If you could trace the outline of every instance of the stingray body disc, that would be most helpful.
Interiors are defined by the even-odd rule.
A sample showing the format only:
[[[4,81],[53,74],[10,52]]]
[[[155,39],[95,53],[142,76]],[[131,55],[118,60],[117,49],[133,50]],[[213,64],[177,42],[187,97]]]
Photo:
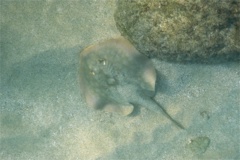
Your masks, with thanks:
[[[139,53],[129,42],[121,37],[117,39],[111,39],[89,47],[83,50],[80,54],[80,82],[81,90],[86,100],[88,106],[95,109],[104,109],[108,111],[121,113],[127,115],[131,113],[134,107],[129,103],[128,99],[133,93],[134,95],[133,91],[125,89],[127,85],[134,88],[137,88],[142,91],[147,91],[154,92],[155,87],[156,73],[151,61],[144,56]]]

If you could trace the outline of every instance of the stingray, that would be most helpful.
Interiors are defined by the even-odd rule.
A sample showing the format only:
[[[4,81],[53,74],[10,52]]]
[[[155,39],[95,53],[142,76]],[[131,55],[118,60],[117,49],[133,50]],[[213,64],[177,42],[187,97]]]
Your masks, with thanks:
[[[156,71],[153,65],[149,59],[140,53],[124,38],[120,37],[121,38],[112,39],[90,46],[83,50],[80,54],[80,69],[79,71],[81,91],[85,99],[88,106],[92,108],[106,111],[119,113],[125,115],[130,115],[136,106],[143,106],[155,112],[160,112],[162,113],[175,124],[182,129],[185,128],[179,123],[173,119],[159,103],[155,101],[154,97],[155,93]]]

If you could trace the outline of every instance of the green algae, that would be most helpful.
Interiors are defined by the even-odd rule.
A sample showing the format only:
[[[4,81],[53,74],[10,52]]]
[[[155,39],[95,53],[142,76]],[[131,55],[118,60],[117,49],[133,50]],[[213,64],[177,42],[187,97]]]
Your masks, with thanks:
[[[162,60],[175,61],[180,61],[212,63],[231,61],[236,61],[240,59],[240,46],[239,39],[235,35],[239,35],[240,21],[239,17],[240,11],[240,3],[233,0],[226,2],[208,1],[207,4],[205,0],[196,1],[192,0],[188,1],[176,0],[171,1],[159,0],[141,0],[143,1],[134,0],[130,1],[126,0],[117,1],[117,9],[114,15],[117,27],[123,36],[133,43],[134,46],[142,53],[150,57],[158,58]]]

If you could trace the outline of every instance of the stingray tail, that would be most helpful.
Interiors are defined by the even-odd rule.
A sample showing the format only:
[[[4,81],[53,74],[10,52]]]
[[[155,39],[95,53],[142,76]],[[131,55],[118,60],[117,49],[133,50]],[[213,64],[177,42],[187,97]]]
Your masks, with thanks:
[[[185,129],[182,124],[181,124],[172,118],[162,106],[153,98],[152,97],[153,102],[157,105],[159,109],[157,110],[161,109],[163,114],[169,119],[178,127],[182,129]]]

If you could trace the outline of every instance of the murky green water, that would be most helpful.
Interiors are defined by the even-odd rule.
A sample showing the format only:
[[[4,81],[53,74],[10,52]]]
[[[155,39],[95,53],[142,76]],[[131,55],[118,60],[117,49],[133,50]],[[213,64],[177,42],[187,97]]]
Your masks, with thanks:
[[[87,160],[149,159],[225,159],[239,159],[239,132],[240,66],[236,63],[230,63],[214,65],[194,64],[177,64],[164,62],[154,59],[153,62],[158,74],[156,99],[174,119],[178,120],[185,126],[185,130],[179,129],[163,116],[141,107],[137,111],[135,115],[125,117],[117,114],[106,113],[89,109],[81,96],[80,91],[78,72],[79,68],[79,53],[86,47],[108,38],[116,37],[120,35],[115,25],[113,15],[115,7],[114,0],[102,0],[56,1],[52,0],[40,1],[11,1],[1,0],[0,19],[1,23],[0,36],[1,43],[0,60],[0,160],[24,160],[28,159],[41,160],[68,160],[72,159]]]

